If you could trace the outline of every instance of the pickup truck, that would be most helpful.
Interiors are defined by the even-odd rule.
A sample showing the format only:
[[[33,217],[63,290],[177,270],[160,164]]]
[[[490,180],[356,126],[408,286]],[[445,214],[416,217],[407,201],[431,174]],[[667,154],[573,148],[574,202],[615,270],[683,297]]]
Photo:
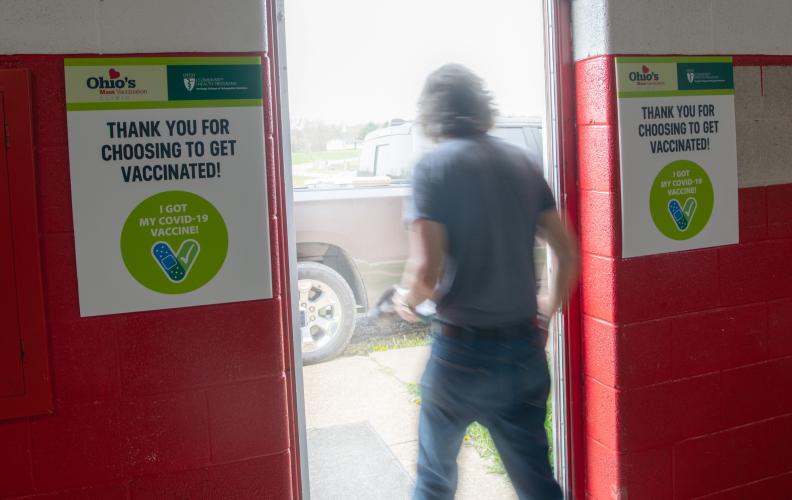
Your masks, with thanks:
[[[407,256],[407,235],[403,220],[404,206],[411,193],[410,180],[414,161],[433,145],[420,133],[420,127],[411,122],[392,122],[390,126],[371,132],[363,139],[358,170],[355,175],[337,180],[333,184],[294,189],[294,208],[297,239],[299,306],[301,319],[303,363],[310,364],[331,359],[342,352],[353,335],[358,314],[367,310],[387,288],[399,283]],[[506,118],[498,120],[490,133],[523,148],[541,165],[542,151],[541,120],[531,118]]]

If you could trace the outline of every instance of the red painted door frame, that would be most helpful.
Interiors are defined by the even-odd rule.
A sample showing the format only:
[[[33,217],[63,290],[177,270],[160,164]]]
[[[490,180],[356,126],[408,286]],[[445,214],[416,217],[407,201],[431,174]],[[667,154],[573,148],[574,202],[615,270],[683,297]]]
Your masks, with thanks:
[[[285,165],[283,155],[283,134],[290,132],[282,129],[281,83],[279,78],[281,67],[279,55],[281,51],[280,42],[285,39],[285,34],[279,33],[279,25],[282,21],[283,0],[268,0],[266,4],[266,30],[267,56],[270,60],[270,64],[266,65],[270,91],[268,99],[271,104],[274,144],[267,144],[267,150],[272,152],[277,177],[270,185],[275,192],[270,195],[274,197],[277,207],[277,212],[281,214],[281,222],[278,226],[280,246],[278,250],[281,258],[278,264],[281,269],[283,297],[281,304],[283,321],[282,334],[289,415],[288,430],[292,458],[290,462],[292,499],[303,499],[303,483],[301,461],[301,437],[298,420],[298,396],[295,391],[298,387],[296,370],[302,368],[294,366],[293,332],[294,328],[291,300],[291,281],[289,252],[290,244],[287,227],[289,214],[287,210],[286,199]]]

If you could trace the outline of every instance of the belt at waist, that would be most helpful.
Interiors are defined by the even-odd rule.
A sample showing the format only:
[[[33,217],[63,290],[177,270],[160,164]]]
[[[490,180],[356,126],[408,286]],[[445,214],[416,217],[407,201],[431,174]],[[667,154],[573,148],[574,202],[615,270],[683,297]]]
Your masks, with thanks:
[[[516,324],[506,326],[490,327],[466,327],[444,323],[436,323],[435,332],[439,335],[452,338],[489,339],[493,340],[520,338],[528,335],[540,328],[540,322],[536,317]]]

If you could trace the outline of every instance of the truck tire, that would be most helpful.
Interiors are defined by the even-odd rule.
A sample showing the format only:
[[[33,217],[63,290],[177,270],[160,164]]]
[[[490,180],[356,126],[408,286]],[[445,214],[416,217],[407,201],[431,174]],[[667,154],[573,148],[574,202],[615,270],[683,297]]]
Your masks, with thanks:
[[[354,332],[356,307],[353,291],[341,275],[331,268],[317,262],[298,262],[299,322],[302,335],[302,360],[305,365],[322,362],[334,358],[342,352],[349,342]]]

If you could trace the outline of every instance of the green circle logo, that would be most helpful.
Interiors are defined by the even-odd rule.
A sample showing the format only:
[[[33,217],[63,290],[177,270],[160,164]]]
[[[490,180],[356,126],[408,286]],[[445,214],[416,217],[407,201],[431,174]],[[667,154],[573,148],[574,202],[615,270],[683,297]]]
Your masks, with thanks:
[[[226,225],[219,211],[207,200],[193,193],[182,191],[167,191],[153,195],[142,202],[130,213],[123,227],[120,244],[123,261],[131,276],[147,289],[166,294],[181,294],[193,291],[207,284],[220,270],[226,258],[228,247],[228,235]]]
[[[712,214],[714,203],[714,193],[711,181],[705,170],[695,162],[688,160],[677,160],[663,167],[655,179],[650,192],[650,211],[655,225],[662,234],[674,240],[687,240],[699,234],[707,224]]]

